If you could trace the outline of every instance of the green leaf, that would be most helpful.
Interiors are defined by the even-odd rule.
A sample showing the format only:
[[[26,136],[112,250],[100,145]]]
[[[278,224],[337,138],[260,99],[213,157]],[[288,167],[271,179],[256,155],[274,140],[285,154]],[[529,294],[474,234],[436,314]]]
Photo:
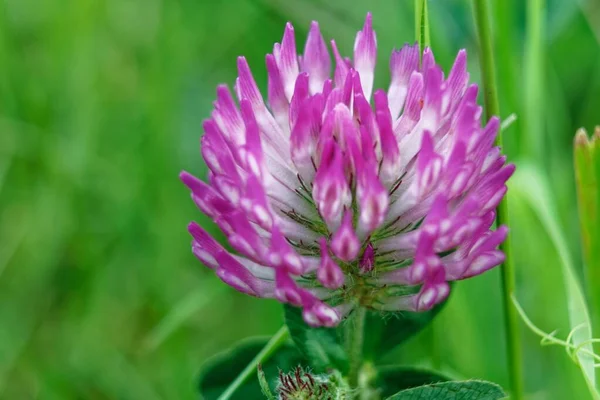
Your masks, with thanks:
[[[585,298],[572,261],[566,239],[556,218],[556,214],[549,185],[544,175],[537,168],[521,162],[517,172],[510,182],[511,188],[516,195],[529,205],[531,209],[537,216],[549,237],[553,243],[558,254],[565,284],[565,289],[568,305],[570,327],[573,333],[571,338],[573,345],[589,353],[593,353],[592,342],[591,322]],[[595,371],[593,358],[588,356],[582,351],[576,352],[577,363],[582,372],[591,395],[595,399],[600,399],[600,395],[595,388]]]
[[[600,263],[600,248],[593,248],[599,243],[600,237],[600,226],[597,222],[600,215],[600,196],[599,192],[600,170],[600,128],[599,126],[591,140],[587,138],[587,133],[582,129],[577,132],[574,145],[574,157],[580,219],[584,251],[588,263]]]
[[[429,324],[444,306],[446,302],[436,305],[432,310],[425,312],[411,312],[387,313],[383,318],[383,314],[375,312],[368,312],[365,325],[369,328],[365,331],[364,354],[365,358],[376,361],[388,354],[391,350],[416,334]]]
[[[454,381],[422,386],[402,391],[388,398],[388,400],[427,400],[431,399],[440,400],[493,400],[506,398],[506,396],[501,387],[495,384],[487,382],[474,380],[472,381]]]
[[[206,362],[201,368],[199,383],[199,389],[202,400],[216,400],[254,359],[257,354],[266,346],[270,338],[252,338],[241,342],[228,351],[217,355]],[[270,387],[274,391],[279,369],[286,371],[302,364],[307,365],[306,361],[293,345],[285,342],[262,366],[263,370]],[[229,398],[233,400],[260,400],[264,399],[256,373],[254,373],[247,382],[241,385]]]
[[[449,379],[435,372],[422,369],[398,366],[383,366],[378,369],[376,382],[375,386],[381,391],[381,396],[384,398],[400,391],[416,387],[448,381]]]
[[[307,325],[303,320],[301,310],[285,304],[284,309],[285,322],[289,330],[292,339],[300,351],[306,358],[309,362],[309,365],[317,372],[325,372],[329,369],[337,369],[346,374],[349,368],[348,359],[343,343],[343,329],[337,328],[314,328]]]
[[[305,356],[311,362],[311,366],[319,372],[323,372],[330,368],[334,368],[346,373],[348,369],[348,358],[344,344],[344,321],[336,328],[311,328],[304,322],[300,308],[284,305],[285,315],[285,321],[294,342]],[[429,324],[444,306],[445,302],[426,312],[416,313],[410,312],[388,313],[384,314],[372,311],[367,312],[365,325],[363,354],[366,360],[377,361],[384,357],[394,348],[413,336]]]

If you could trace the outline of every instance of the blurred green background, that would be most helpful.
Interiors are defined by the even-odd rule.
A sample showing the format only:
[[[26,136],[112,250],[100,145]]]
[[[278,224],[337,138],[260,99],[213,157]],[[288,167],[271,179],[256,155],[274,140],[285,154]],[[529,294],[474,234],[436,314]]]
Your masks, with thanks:
[[[209,115],[217,83],[235,81],[235,56],[245,54],[262,89],[266,86],[264,56],[280,38],[286,21],[293,21],[301,48],[311,19],[319,20],[325,38],[335,38],[343,52],[350,55],[355,32],[361,27],[366,11],[373,11],[380,55],[376,85],[382,88],[388,79],[387,57],[393,47],[414,41],[413,2],[409,0],[352,1],[336,0],[236,0],[224,1],[172,0],[0,0],[0,399],[196,399],[196,376],[202,361],[244,337],[274,333],[283,322],[279,304],[247,297],[224,285],[191,255],[186,225],[192,218],[214,230],[214,225],[197,211],[177,176],[182,168],[203,177],[206,171],[198,151],[202,120]],[[497,49],[502,117],[515,113],[519,120],[505,131],[506,151],[515,163],[528,158],[549,176],[557,218],[577,267],[581,265],[571,147],[574,130],[600,123],[600,10],[599,1],[547,0],[542,26],[540,64],[531,69],[527,6],[532,0],[493,0],[495,33],[505,41]],[[431,327],[390,355],[390,359],[437,366],[458,376],[488,379],[507,386],[499,269],[457,285],[446,309]],[[511,225],[518,279],[517,296],[536,325],[565,337],[569,329],[562,277],[556,251],[529,206],[513,200]],[[523,327],[526,384],[530,399],[588,399],[582,377],[561,348],[540,347],[539,339]],[[469,49],[472,80],[480,81],[470,0],[430,0],[432,46],[438,60],[447,70],[460,47]]]

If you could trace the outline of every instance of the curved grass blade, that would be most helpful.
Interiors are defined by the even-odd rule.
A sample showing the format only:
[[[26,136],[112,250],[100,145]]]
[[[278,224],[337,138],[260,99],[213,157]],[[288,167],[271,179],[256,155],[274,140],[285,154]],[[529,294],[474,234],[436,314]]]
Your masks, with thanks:
[[[225,286],[221,285],[217,286],[207,286],[196,291],[192,292],[185,297],[177,304],[173,308],[150,332],[144,340],[142,346],[144,351],[151,352],[155,350],[187,321],[212,301],[218,293],[224,290]]]
[[[595,392],[595,378],[594,359],[584,352],[593,353],[592,342],[591,322],[586,302],[580,283],[577,278],[566,240],[557,221],[549,185],[544,175],[534,166],[521,163],[516,173],[509,184],[513,193],[529,205],[538,218],[552,242],[558,254],[565,285],[565,289],[568,305],[569,323],[573,333],[571,338],[573,345],[580,347],[584,350],[576,353],[578,364],[582,371],[590,392]]]

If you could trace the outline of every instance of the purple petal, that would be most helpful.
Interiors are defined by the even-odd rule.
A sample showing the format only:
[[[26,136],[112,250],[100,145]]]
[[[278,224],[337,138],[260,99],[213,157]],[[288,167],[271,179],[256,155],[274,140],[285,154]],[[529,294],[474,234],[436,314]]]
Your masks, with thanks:
[[[334,77],[335,86],[339,87],[343,86],[350,69],[350,67],[346,61],[342,58],[339,52],[335,41],[331,39],[331,45],[334,55],[336,63]]]
[[[394,50],[390,58],[391,83],[388,92],[388,96],[390,111],[393,118],[397,117],[404,105],[408,91],[409,83],[412,73],[418,71],[419,65],[419,47],[416,45],[404,45],[400,51]]]
[[[297,78],[295,85],[293,94],[290,105],[290,114],[289,118],[291,127],[295,125],[301,107],[305,107],[309,96],[309,78],[307,73],[301,73]]]
[[[276,287],[275,291],[275,295],[278,300],[284,303],[288,303],[295,306],[302,306],[304,302],[304,295],[301,290],[296,284],[294,280],[289,276],[289,274],[282,269],[276,269],[275,282]]]
[[[434,278],[423,285],[418,295],[415,299],[415,310],[419,312],[426,311],[432,308],[447,298],[449,294],[450,288],[447,282],[445,281],[444,272],[441,267],[438,273],[439,277]]]
[[[285,28],[281,46],[274,48],[274,54],[279,68],[283,83],[285,93],[288,100],[291,100],[293,94],[295,82],[299,72],[298,61],[294,33],[294,29],[291,23],[287,23]]]
[[[194,221],[188,225],[188,230],[194,239],[192,246],[193,253],[196,257],[211,269],[215,269],[219,267],[217,260],[218,255],[224,250],[221,245],[220,245],[203,229],[196,223]]]
[[[391,118],[387,101],[387,96],[383,90],[377,90],[374,97],[377,111],[377,120],[380,133],[382,160],[379,175],[383,184],[389,187],[392,184],[399,178],[399,172],[401,169],[400,156],[400,152],[398,147],[398,143],[394,135]]]
[[[354,67],[361,77],[361,82],[364,90],[365,98],[369,99],[371,95],[373,84],[375,63],[376,63],[377,44],[375,32],[372,27],[372,16],[369,12],[366,17],[364,26],[362,30],[358,32],[356,38],[354,46]]]
[[[435,153],[433,140],[430,133],[426,131],[423,138],[417,161],[417,171],[419,180],[418,182],[419,192],[422,196],[427,193],[436,185],[440,178],[442,173],[443,160],[439,155]]]
[[[424,104],[424,85],[423,74],[414,71],[409,80],[407,93],[403,111],[402,114],[394,128],[395,135],[400,140],[412,131],[415,127],[421,116],[421,112]]]
[[[217,88],[217,100],[214,104],[215,108],[212,114],[213,118],[221,132],[223,133],[229,143],[230,143],[234,146],[239,146],[244,144],[244,128],[240,113],[227,86],[223,85],[219,85]]]
[[[357,185],[357,195],[360,212],[359,219],[359,228],[360,232],[366,235],[374,230],[382,224],[387,212],[389,204],[389,198],[387,190],[376,175],[371,172],[369,168],[365,168],[358,180]]]
[[[280,73],[274,56],[269,53],[266,57],[266,63],[268,74],[268,103],[279,125],[283,127],[287,125],[289,120],[288,114],[289,112],[289,102],[285,93]]]
[[[345,278],[344,274],[339,266],[333,260],[329,255],[325,237],[320,239],[321,261],[317,273],[318,280],[327,288],[332,289],[336,289],[344,285]]]
[[[341,319],[341,318],[337,311],[333,308],[332,308],[321,302],[317,301],[312,307],[308,308],[304,308],[303,313],[303,317],[306,323],[314,327],[324,326],[327,327],[333,327],[338,325]]]
[[[338,146],[333,140],[329,140],[323,149],[321,162],[317,170],[314,181],[313,192],[313,197],[324,220],[329,224],[333,226],[338,224],[344,207],[348,207],[351,202],[351,196],[350,189],[344,171],[342,153]]]
[[[361,274],[365,274],[370,273],[373,269],[375,265],[375,255],[373,246],[370,242],[366,247],[361,258],[359,265],[359,269]]]
[[[238,57],[237,65],[239,77],[238,77],[236,89],[238,94],[238,99],[240,100],[247,99],[254,108],[263,104],[263,99],[253,77],[249,66],[245,57]]]
[[[295,275],[300,275],[305,272],[305,268],[300,257],[287,241],[278,228],[274,227],[272,230],[271,239],[271,247],[269,251],[269,261],[274,267],[283,268],[287,271]]]
[[[331,247],[334,254],[342,260],[348,262],[353,260],[357,257],[360,250],[360,242],[356,234],[352,225],[352,213],[347,210],[344,214],[341,225],[337,231],[333,235],[331,241]]]
[[[290,139],[290,148],[291,158],[301,176],[306,183],[311,183],[315,174],[314,159],[317,142],[316,129],[315,131],[311,110],[308,106],[312,103],[308,100],[305,100],[304,104],[299,107],[299,112],[296,118],[296,122],[292,129]]]
[[[331,69],[331,59],[325,42],[320,32],[318,23],[314,20],[311,25],[305,46],[302,66],[304,71],[308,73],[309,77],[310,92],[314,94],[321,91],[324,83],[329,77]]]

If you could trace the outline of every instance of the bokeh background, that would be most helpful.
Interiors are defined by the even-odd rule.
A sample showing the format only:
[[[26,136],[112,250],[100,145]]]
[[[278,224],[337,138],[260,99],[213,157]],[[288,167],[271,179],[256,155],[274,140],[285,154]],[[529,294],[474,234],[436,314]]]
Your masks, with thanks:
[[[199,155],[200,122],[209,115],[217,84],[235,81],[235,56],[245,54],[262,89],[266,86],[264,56],[281,37],[285,21],[293,21],[301,48],[311,19],[319,20],[325,38],[335,38],[344,53],[351,54],[353,39],[367,11],[373,11],[379,47],[376,87],[385,87],[388,77],[387,58],[392,48],[414,40],[413,1],[404,0],[347,1],[343,0],[0,0],[0,399],[196,399],[196,378],[201,363],[244,337],[273,334],[283,323],[279,304],[243,296],[226,286],[191,255],[186,225],[193,218],[214,231],[214,225],[197,211],[177,176],[182,168],[203,177],[206,169]],[[532,162],[548,179],[557,222],[582,280],[581,259],[571,147],[575,129],[600,123],[600,6],[597,0],[546,0],[544,18],[532,21],[526,8],[539,0],[493,0],[495,37],[504,39],[497,49],[502,118],[515,113],[519,120],[504,131],[506,150],[512,162]],[[391,360],[433,365],[457,376],[488,379],[507,386],[499,269],[457,285],[447,307],[431,327],[389,355]],[[532,320],[547,332],[557,329],[564,339],[569,329],[563,278],[554,244],[528,205],[517,200],[511,201],[511,224],[517,272],[517,297]],[[588,399],[582,376],[561,348],[540,347],[538,338],[522,326],[527,390],[531,399]],[[439,62],[448,69],[459,48],[469,49],[471,78],[480,81],[470,0],[430,0],[432,46]],[[530,25],[541,27],[543,35],[537,38]]]

